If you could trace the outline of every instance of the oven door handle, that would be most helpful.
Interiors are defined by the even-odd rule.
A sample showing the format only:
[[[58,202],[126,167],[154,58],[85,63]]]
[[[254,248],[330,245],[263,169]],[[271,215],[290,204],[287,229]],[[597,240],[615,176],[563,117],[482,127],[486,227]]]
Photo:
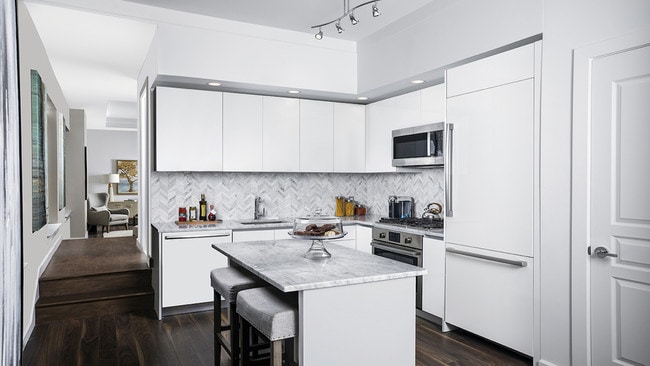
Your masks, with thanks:
[[[402,249],[396,248],[392,246],[383,245],[373,241],[372,243],[371,241],[371,246],[380,249],[397,253],[398,254],[406,255],[410,256],[417,257],[421,256],[421,252],[414,251],[410,251]]]

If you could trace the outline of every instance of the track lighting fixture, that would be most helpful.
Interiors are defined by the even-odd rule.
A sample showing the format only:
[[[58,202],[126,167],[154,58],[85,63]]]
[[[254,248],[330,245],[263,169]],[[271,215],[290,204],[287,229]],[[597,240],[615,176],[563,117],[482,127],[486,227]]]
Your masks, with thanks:
[[[335,19],[328,22],[312,26],[311,28],[314,29],[318,28],[318,33],[315,34],[315,38],[320,41],[323,37],[322,27],[329,25],[334,23],[337,31],[340,35],[344,30],[340,24],[341,19],[345,17],[349,17],[351,24],[354,25],[358,24],[358,19],[354,15],[354,11],[357,9],[367,5],[372,4],[372,16],[377,17],[381,14],[377,6],[377,2],[381,0],[373,0],[362,3],[352,8],[350,8],[349,0],[343,0],[344,4],[344,9],[343,14],[339,17]]]
[[[345,30],[341,27],[340,22],[339,20],[335,25],[337,30],[339,34],[343,32]]]

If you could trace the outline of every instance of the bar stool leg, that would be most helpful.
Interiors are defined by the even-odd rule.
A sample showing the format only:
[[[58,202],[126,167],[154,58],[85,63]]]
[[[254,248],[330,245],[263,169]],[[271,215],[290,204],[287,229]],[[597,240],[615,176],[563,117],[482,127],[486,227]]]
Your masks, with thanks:
[[[239,316],[236,311],[236,302],[229,303],[229,315],[230,331],[231,353],[232,365],[239,365],[240,358],[241,354],[240,349],[240,325]]]
[[[271,341],[270,357],[271,355],[271,365],[274,366],[281,366],[282,364],[282,340]]]
[[[218,336],[221,332],[221,298],[220,294],[214,291],[214,297],[213,304],[214,308],[213,312],[214,322],[214,347],[214,365],[220,365],[221,357],[221,346],[218,340]]]

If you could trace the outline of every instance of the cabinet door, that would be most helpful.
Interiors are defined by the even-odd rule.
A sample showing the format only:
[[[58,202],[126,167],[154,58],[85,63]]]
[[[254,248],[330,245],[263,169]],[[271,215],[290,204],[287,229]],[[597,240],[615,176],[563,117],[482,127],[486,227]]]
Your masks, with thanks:
[[[393,172],[397,170],[392,165],[392,131],[396,129],[416,126],[422,124],[421,117],[421,111],[420,92],[416,91],[374,103],[368,106],[368,119],[366,127],[366,172]]]
[[[533,256],[533,241],[534,137],[534,81],[530,79],[447,99],[447,121],[454,124],[451,163],[444,166],[451,171],[453,186],[447,189],[454,217],[445,217],[445,240],[449,243],[465,245],[526,256]],[[495,228],[508,228],[499,231],[498,235],[482,235]],[[485,215],[486,209],[491,214]]]
[[[222,242],[230,242],[230,232],[210,237],[180,238],[167,234],[163,234],[162,249],[162,306],[167,307],[203,303],[213,301],[213,292],[210,281],[210,274],[211,270],[228,266],[228,258],[210,246],[217,241]]]
[[[447,97],[450,97],[470,92],[497,86],[534,77],[535,55],[535,44],[530,44],[454,68],[448,70],[446,74],[447,88]]]
[[[224,93],[223,100],[223,171],[262,171],[263,166],[262,159],[262,121],[263,111],[262,96],[255,95]]]
[[[526,263],[525,267],[448,252],[446,252],[446,298],[445,321],[459,327],[528,355],[532,355],[533,337],[533,259],[483,250],[447,244],[447,248],[464,252]]]
[[[257,241],[266,240],[274,240],[275,236],[274,234],[274,230],[259,230],[237,231],[233,231],[233,242]]]
[[[371,254],[372,254],[372,248],[370,244],[372,240],[372,228],[360,225],[357,225],[356,230],[356,246],[357,250]]]
[[[277,240],[290,239],[294,239],[288,234],[294,229],[292,228],[284,228],[280,229],[275,229],[274,232],[274,239]]]
[[[269,172],[295,172],[299,171],[300,144],[300,103],[298,99],[273,97],[263,97],[263,140],[262,144],[263,152],[263,170]]]
[[[420,100],[421,104],[421,115],[420,119],[423,124],[438,122],[444,122],[446,119],[446,87],[444,83],[420,90],[421,96]]]
[[[222,93],[217,92],[164,87],[156,87],[155,154],[155,167],[157,171],[222,171]]]
[[[361,105],[338,103],[334,103],[334,137],[333,168],[334,172],[365,172],[365,106]]]
[[[333,172],[333,103],[307,100],[300,100],[300,172]]]
[[[428,273],[422,277],[422,310],[438,317],[444,318],[445,276],[445,245],[443,240],[425,237],[423,241],[423,267],[427,269]]]

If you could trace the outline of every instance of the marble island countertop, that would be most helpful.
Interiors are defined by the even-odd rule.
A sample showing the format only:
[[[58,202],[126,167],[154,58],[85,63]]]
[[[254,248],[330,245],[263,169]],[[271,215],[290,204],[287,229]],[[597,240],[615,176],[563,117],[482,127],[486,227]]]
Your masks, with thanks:
[[[331,254],[331,258],[318,260],[304,258],[303,254],[309,249],[312,241],[304,240],[279,240],[275,241],[257,241],[238,243],[214,243],[212,247],[225,255],[231,260],[284,292],[288,292],[340,286],[419,276],[427,273],[426,269],[347,248],[331,243],[325,242],[326,247]]]
[[[151,224],[160,232],[171,233],[194,232],[217,230],[231,230],[235,231],[252,230],[264,230],[288,228],[292,228],[294,218],[278,218],[272,220],[272,223],[248,224],[241,224],[246,221],[253,221],[244,219],[239,220],[235,219],[224,220],[219,222],[207,222],[196,225],[179,225],[173,222],[160,222]],[[376,226],[416,234],[420,234],[442,239],[443,237],[443,229],[434,229],[428,230],[413,228],[398,227],[384,224],[376,224],[382,216],[378,215],[368,215],[364,216],[359,216],[341,217],[342,224],[345,226],[352,225],[361,225],[371,227]],[[271,219],[263,218],[261,222]]]

